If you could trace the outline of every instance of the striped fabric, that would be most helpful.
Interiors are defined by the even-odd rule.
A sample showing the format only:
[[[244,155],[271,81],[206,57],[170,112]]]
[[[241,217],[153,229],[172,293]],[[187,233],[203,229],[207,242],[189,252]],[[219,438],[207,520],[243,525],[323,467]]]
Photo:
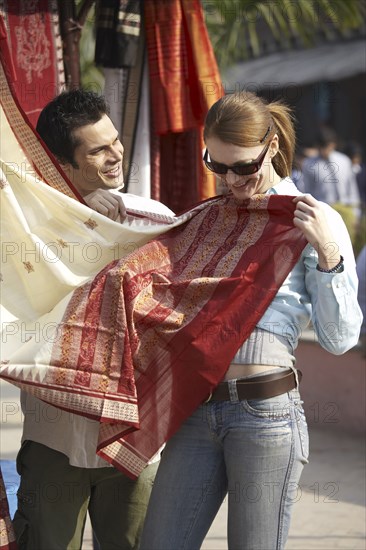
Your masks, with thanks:
[[[12,136],[14,136],[20,145],[14,152],[13,160],[15,161],[19,155],[21,149],[26,155],[23,159],[24,166],[23,171],[28,174],[32,174],[36,178],[38,177],[57,190],[70,197],[74,198],[83,203],[85,203],[81,196],[62,172],[60,166],[55,164],[54,157],[40,141],[29,119],[26,115],[18,99],[13,85],[5,69],[8,58],[6,56],[5,43],[0,50],[0,92],[2,111],[6,118],[2,123],[3,137],[11,133],[6,128],[10,123]],[[3,150],[6,148],[5,140],[3,140]],[[0,29],[1,27],[1,15],[0,17]],[[17,168],[21,167],[17,162]]]
[[[300,255],[305,243],[300,231],[292,225],[294,206],[291,196],[257,195],[245,205],[239,207],[232,197],[215,198],[203,203],[176,220],[175,227],[122,259],[109,264],[95,277],[69,295],[50,312],[37,321],[38,331],[16,352],[2,363],[1,377],[45,401],[69,411],[101,421],[98,454],[133,477],[137,477],[149,460],[195,408],[202,402],[223,377],[235,352],[252,331]]]
[[[202,138],[204,119],[210,106],[224,94],[217,65],[204,20],[202,6],[200,0],[172,0],[168,2],[156,2],[152,0],[144,0],[145,27],[150,79],[152,123],[151,138],[151,183],[152,197],[163,202],[177,213],[190,207],[198,201],[215,195],[215,176],[203,167],[202,158],[203,142]]]
[[[112,67],[125,68],[134,66],[136,59],[139,41],[141,24],[141,0],[104,0],[97,2],[96,21],[96,44],[95,59],[96,63],[106,67]]]

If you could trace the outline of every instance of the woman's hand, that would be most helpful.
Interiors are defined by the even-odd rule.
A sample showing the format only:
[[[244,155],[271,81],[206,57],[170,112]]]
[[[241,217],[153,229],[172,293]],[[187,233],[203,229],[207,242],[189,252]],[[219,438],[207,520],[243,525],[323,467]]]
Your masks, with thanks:
[[[306,194],[295,197],[293,201],[296,205],[294,216],[294,225],[301,230],[308,242],[317,250],[319,259],[318,260],[319,266],[324,269],[331,269],[341,260],[338,243],[334,232],[336,228],[331,228],[328,223],[324,204],[318,201],[311,194]]]

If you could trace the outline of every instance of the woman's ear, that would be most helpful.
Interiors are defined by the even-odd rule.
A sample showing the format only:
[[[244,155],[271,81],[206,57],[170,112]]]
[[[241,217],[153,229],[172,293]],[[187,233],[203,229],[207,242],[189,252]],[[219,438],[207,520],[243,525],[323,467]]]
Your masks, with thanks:
[[[278,134],[275,134],[273,137],[269,147],[270,157],[273,158],[277,153],[279,149],[279,141]]]

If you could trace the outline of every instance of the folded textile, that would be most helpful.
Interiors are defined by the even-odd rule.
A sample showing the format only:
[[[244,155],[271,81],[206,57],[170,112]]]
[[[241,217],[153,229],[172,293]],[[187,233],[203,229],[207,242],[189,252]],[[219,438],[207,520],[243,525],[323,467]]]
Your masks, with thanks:
[[[238,348],[249,335],[274,297],[285,278],[298,259],[306,242],[300,231],[293,226],[293,197],[270,195],[257,195],[244,205],[238,205],[232,196],[219,197],[206,201],[176,220],[176,226],[119,260],[111,262],[94,277],[61,300],[50,312],[37,320],[37,327],[20,349],[2,362],[1,377],[47,402],[69,411],[100,421],[98,454],[131,476],[137,476],[160,447],[221,380]]]

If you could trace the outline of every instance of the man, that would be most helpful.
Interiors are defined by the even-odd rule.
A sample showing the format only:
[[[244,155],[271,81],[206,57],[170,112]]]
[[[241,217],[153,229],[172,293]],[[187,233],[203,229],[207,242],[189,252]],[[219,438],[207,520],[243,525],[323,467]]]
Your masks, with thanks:
[[[342,216],[346,224],[348,230],[352,238],[354,234],[360,206],[360,198],[356,178],[352,168],[351,160],[344,154],[336,150],[337,142],[337,137],[334,131],[330,128],[324,127],[319,132],[317,143],[319,151],[318,155],[304,160],[302,170],[303,183],[300,189],[307,193],[312,194],[316,199],[327,203],[334,207]]]
[[[77,550],[81,548],[87,511],[101,550],[131,550],[137,548],[153,481],[156,473],[158,458],[147,466],[137,481],[132,480],[97,456],[98,422],[59,410],[23,392],[21,397],[24,420],[22,446],[17,458],[17,465],[21,480],[18,496],[18,509],[14,518],[14,526],[20,550]],[[72,183],[90,207],[115,220],[123,220],[126,214],[124,201],[118,190],[123,187],[123,148],[116,129],[108,115],[108,107],[103,97],[90,92],[77,90],[60,94],[43,109],[37,125],[37,131],[50,150],[56,157]],[[125,194],[125,200],[128,207],[171,215],[172,211],[155,201]]]
[[[362,322],[360,338],[361,352],[362,356],[366,358],[366,243],[361,250],[357,257],[356,264],[356,268],[359,281],[358,294],[358,300],[363,316],[363,322]]]

